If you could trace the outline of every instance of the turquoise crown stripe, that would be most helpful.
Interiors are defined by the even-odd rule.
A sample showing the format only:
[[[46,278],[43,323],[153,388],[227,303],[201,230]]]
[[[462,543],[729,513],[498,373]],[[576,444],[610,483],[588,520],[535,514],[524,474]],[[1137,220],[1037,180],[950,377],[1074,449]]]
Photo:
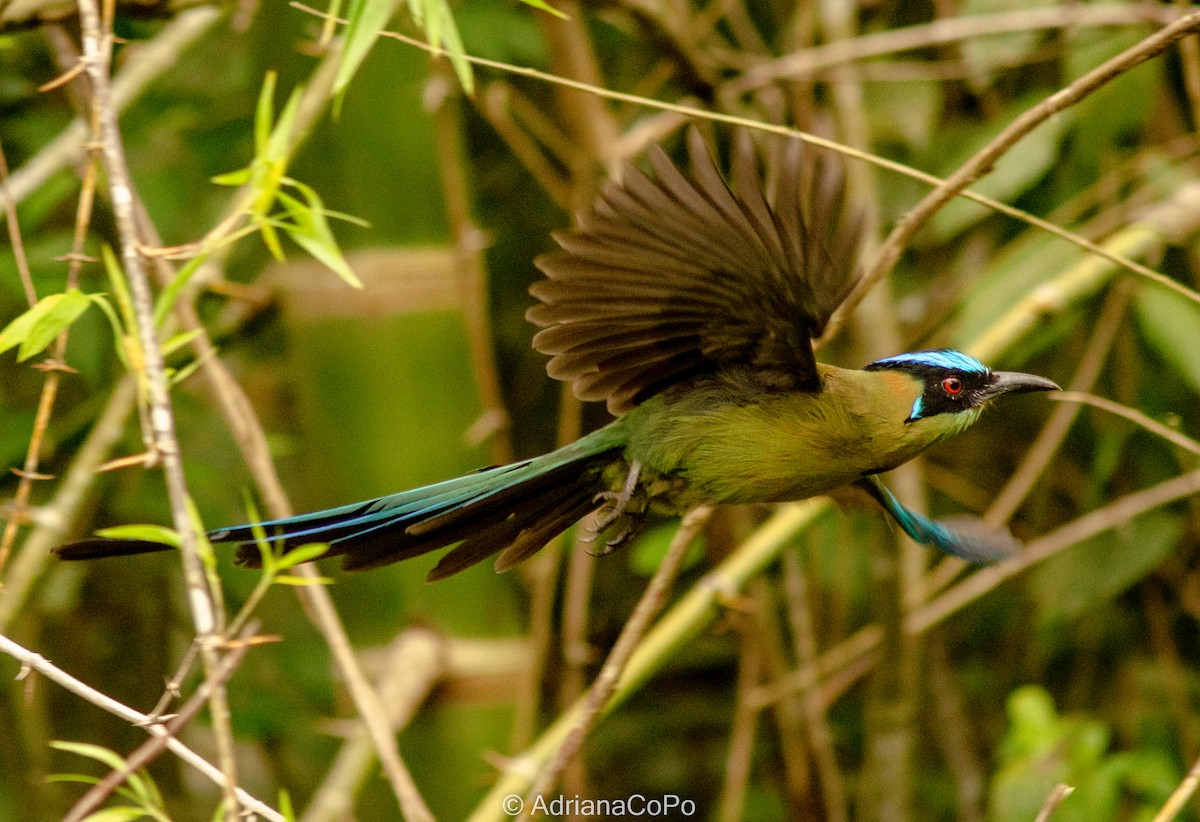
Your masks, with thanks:
[[[907,364],[918,365],[984,374],[989,370],[976,358],[949,348],[900,354],[873,362],[866,368],[879,367],[890,367]]]

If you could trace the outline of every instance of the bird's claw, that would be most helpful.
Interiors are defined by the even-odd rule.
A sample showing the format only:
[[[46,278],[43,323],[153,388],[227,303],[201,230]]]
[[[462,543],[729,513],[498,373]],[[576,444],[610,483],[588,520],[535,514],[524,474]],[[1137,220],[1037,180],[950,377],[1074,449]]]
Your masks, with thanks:
[[[624,521],[623,526],[615,536],[604,542],[602,547],[594,549],[590,548],[586,549],[590,555],[598,557],[607,555],[632,541],[642,532],[644,524],[644,515],[640,512],[626,512],[620,517],[615,517],[593,532],[592,526],[588,528],[588,533],[582,540],[586,545],[595,542],[601,532],[620,518]],[[600,518],[597,518],[596,525],[600,524]]]
[[[593,501],[603,504],[598,510],[592,522],[585,526],[585,533],[581,540],[585,544],[594,543],[604,531],[620,520],[624,520],[624,525],[616,535],[604,543],[603,547],[594,551],[588,550],[594,556],[604,556],[632,540],[642,529],[644,517],[640,507],[634,508],[630,505],[636,494],[641,472],[641,464],[635,461],[630,464],[624,485],[620,491],[602,491],[596,494]]]

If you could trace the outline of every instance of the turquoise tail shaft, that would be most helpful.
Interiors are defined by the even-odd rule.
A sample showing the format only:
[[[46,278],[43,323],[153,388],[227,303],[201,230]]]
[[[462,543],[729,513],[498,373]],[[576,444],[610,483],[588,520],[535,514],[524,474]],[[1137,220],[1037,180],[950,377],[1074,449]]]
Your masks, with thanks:
[[[240,525],[209,532],[210,542],[235,545],[238,563],[253,567],[261,565],[261,552],[254,534],[258,526],[273,546],[286,551],[304,544],[327,543],[329,547],[324,556],[342,556],[346,570],[369,569],[413,557],[456,543],[428,575],[430,581],[449,576],[499,552],[495,568],[501,572],[536,552],[555,536],[600,505],[596,495],[605,490],[604,470],[623,456],[622,429],[612,424],[552,453],[516,463],[485,469],[466,476],[380,498],[268,522],[260,526]],[[87,539],[55,549],[62,559],[91,559],[166,550],[165,544],[131,539]]]
[[[529,460],[491,468],[440,483],[355,504],[264,523],[262,528],[275,545],[281,542],[285,550],[305,543],[324,542],[330,546],[325,556],[344,556],[343,565],[347,570],[363,570],[411,558],[454,543],[461,543],[445,555],[429,574],[430,582],[452,575],[498,552],[497,571],[503,571],[533,554],[548,541],[599,505],[595,496],[604,489],[603,470],[621,454],[600,431],[560,450]],[[211,542],[236,544],[238,562],[252,567],[260,564],[260,551],[249,524],[211,532]]]
[[[989,530],[981,521],[964,517],[951,521],[935,521],[904,507],[876,477],[871,476],[854,483],[871,495],[887,512],[907,535],[915,541],[938,549],[972,563],[979,564],[993,563],[1013,556],[1020,549],[1020,543],[1005,530]]]

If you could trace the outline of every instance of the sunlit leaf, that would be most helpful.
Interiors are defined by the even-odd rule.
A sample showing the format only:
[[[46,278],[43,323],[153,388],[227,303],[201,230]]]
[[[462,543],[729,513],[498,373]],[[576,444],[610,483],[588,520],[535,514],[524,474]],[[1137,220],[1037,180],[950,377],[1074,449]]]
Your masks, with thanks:
[[[543,0],[521,0],[521,2],[529,6],[557,17],[564,20],[569,19],[569,15],[551,6]]]
[[[357,71],[396,10],[399,0],[353,0],[348,11],[348,24],[345,31],[343,48],[333,89],[335,97],[335,113],[339,112],[345,91]]]
[[[166,316],[174,307],[187,284],[208,258],[208,253],[201,253],[181,267],[170,282],[159,295],[155,305],[154,318],[156,328],[161,326]]]
[[[291,549],[280,556],[275,557],[274,565],[277,570],[284,570],[321,557],[329,550],[329,545],[325,543],[308,543]]]
[[[217,185],[228,186],[241,186],[249,183],[253,175],[253,170],[250,166],[244,168],[216,175],[210,178],[210,181]]]
[[[49,742],[52,748],[71,753],[95,760],[114,770],[121,770],[127,767],[125,760],[119,755],[111,750],[95,744],[56,740]]]
[[[176,531],[168,527],[151,524],[130,524],[97,530],[96,535],[111,539],[129,539],[146,541],[164,544],[176,548],[180,547],[181,541]]]
[[[345,259],[328,224],[320,198],[313,189],[303,185],[300,189],[308,202],[302,202],[280,191],[279,199],[292,221],[283,225],[290,238],[320,262],[328,267],[349,284],[357,288],[362,288],[362,284]]]
[[[50,295],[42,299],[8,324],[0,334],[0,353],[19,345],[18,361],[23,361],[41,352],[64,330],[76,321],[91,303],[89,297],[76,289],[72,289],[64,293]]]
[[[273,578],[273,581],[280,584],[294,586],[296,587],[310,585],[330,585],[334,584],[334,580],[329,577],[320,576],[311,578],[288,575],[280,575]]]

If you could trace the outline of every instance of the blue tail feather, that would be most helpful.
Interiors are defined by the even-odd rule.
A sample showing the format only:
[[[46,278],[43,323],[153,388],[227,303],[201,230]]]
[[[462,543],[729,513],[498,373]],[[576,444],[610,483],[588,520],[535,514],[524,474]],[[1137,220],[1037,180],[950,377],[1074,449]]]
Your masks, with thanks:
[[[534,459],[483,470],[470,475],[368,501],[264,523],[262,529],[270,541],[286,550],[307,543],[329,543],[328,556],[343,556],[346,569],[365,569],[398,561],[458,542],[464,543],[445,556],[430,578],[441,578],[513,545],[528,554],[596,506],[595,497],[604,488],[603,473],[608,465],[621,458],[621,449],[607,437],[591,436],[562,449]],[[262,559],[251,525],[243,525],[212,532],[210,541],[236,545],[238,562],[255,567]],[[547,522],[555,524],[556,530],[545,527]]]

